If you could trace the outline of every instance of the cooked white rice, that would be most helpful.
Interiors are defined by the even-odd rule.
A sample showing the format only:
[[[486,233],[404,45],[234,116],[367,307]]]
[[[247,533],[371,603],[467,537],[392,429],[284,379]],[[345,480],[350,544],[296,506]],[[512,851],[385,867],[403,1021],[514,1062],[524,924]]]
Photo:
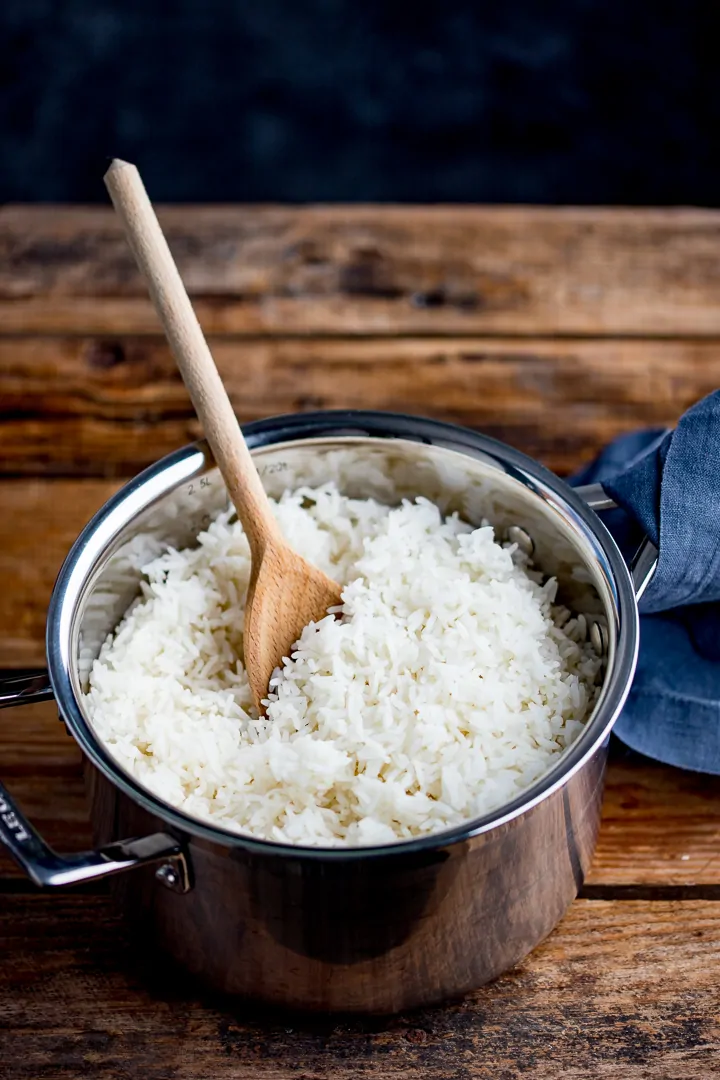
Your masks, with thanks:
[[[225,511],[200,535],[197,548],[167,552],[145,567],[142,594],[104,645],[92,669],[86,703],[95,730],[120,764],[158,797],[201,820],[266,839],[301,845],[375,845],[436,832],[501,806],[541,776],[581,731],[592,705],[600,662],[585,640],[585,620],[553,606],[556,584],[542,579],[515,547],[496,543],[492,527],[473,528],[454,516],[444,519],[436,507],[422,498],[393,509],[372,500],[352,500],[330,485],[288,493],[274,506],[281,528],[296,550],[344,585],[342,619],[331,616],[308,627],[274,683],[266,719],[255,714],[242,658],[243,607],[250,569],[249,546],[235,515]]]

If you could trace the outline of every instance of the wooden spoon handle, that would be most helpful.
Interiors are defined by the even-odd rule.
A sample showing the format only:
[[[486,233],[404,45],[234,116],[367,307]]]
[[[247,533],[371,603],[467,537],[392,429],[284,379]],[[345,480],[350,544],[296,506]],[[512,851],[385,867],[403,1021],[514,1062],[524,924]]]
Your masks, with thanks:
[[[249,540],[254,555],[264,549],[269,538],[277,535],[277,526],[259,476],[204,336],[138,171],[134,165],[114,159],[105,175],[104,180],[138,265],[146,280],[151,297],[208,442]]]

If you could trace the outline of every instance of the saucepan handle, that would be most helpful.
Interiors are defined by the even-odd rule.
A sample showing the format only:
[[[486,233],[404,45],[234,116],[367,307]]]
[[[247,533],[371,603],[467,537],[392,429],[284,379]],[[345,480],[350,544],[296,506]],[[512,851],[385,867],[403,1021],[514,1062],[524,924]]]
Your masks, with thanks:
[[[639,601],[650,582],[656,570],[658,559],[658,550],[649,538],[645,536],[630,562],[630,567],[636,598]],[[598,511],[608,510],[617,508],[617,504],[607,493],[600,482],[579,486],[574,489],[592,510]]]
[[[161,833],[119,841],[97,850],[65,855],[58,854],[49,847],[26,818],[4,786],[0,782],[0,839],[34,883],[40,886],[65,886],[79,884],[152,863],[160,864],[157,875],[163,884],[177,892],[187,892],[191,885],[187,861],[180,842],[169,834]],[[53,696],[47,673],[37,672],[29,675],[0,679],[0,708],[48,699]]]
[[[0,708],[8,707],[51,699],[54,695],[47,671],[43,669],[23,674],[0,678]]]

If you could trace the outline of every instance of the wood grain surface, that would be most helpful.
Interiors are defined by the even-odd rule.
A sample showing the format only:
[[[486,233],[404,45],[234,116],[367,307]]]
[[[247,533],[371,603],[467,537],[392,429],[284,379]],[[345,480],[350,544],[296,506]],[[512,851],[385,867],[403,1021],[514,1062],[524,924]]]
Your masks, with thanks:
[[[631,1080],[700,1080],[720,1074],[717,967],[719,962],[720,904],[708,902],[578,901],[552,936],[516,969],[460,1002],[387,1019],[333,1021],[331,1017],[304,1018],[258,1011],[252,1005],[205,996],[169,967],[134,955],[105,896],[77,898],[66,893],[55,897],[21,895],[4,897],[0,913],[0,940],[14,962],[0,966],[0,1062],[12,1062],[12,1080],[65,1080],[71,1078],[177,1080],[337,1078],[418,1076],[443,1080],[513,1080],[524,1075],[543,1080],[614,1077]]]
[[[422,207],[174,207],[159,208],[160,219],[206,332],[305,334],[450,334],[717,335],[720,331],[720,213],[715,211]],[[112,208],[6,207],[0,209],[0,324],[6,332],[141,333],[158,331],[158,324]]]
[[[209,342],[240,422],[288,412],[353,407],[423,414],[479,429],[538,458],[555,471],[567,474],[588,461],[614,436],[640,426],[672,426],[686,407],[720,385],[720,341],[540,340],[385,338],[371,339],[266,339],[214,338]],[[32,474],[45,471],[67,475],[132,475],[157,458],[198,437],[200,428],[167,345],[155,336],[0,337],[0,472]]]
[[[38,478],[0,480],[0,578],[5,584],[0,591],[0,665],[11,668],[44,664],[45,617],[52,587],[61,565],[79,531],[118,486],[117,482],[98,480],[49,480]]]
[[[240,420],[315,408],[360,407],[422,413],[485,430],[568,474],[620,431],[673,424],[685,407],[720,384],[720,213],[707,211],[357,207],[313,208],[173,207],[160,214]],[[38,893],[5,854],[0,862],[0,1080],[271,1078],[388,1077],[607,1080],[701,1080],[719,1075],[720,785],[717,780],[667,768],[613,747],[599,845],[584,891],[554,934],[517,969],[458,1004],[383,1021],[292,1018],[206,995],[156,959],[134,957],[105,891]],[[43,664],[46,608],[55,575],[78,531],[124,479],[200,433],[111,209],[3,207],[0,221],[0,670]],[[57,850],[78,851],[91,843],[78,749],[50,703],[5,711],[0,717],[0,776]]]

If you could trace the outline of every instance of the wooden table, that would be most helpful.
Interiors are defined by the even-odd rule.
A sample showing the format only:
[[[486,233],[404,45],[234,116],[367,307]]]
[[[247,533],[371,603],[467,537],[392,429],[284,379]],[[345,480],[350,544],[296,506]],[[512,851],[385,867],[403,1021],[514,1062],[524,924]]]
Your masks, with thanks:
[[[671,425],[689,403],[720,385],[720,214],[702,211],[355,208],[318,209],[170,208],[161,216],[241,420],[289,410],[355,406],[423,413],[484,429],[566,473],[592,456],[609,437],[640,425]],[[3,855],[0,862],[0,1076],[20,1080],[69,1077],[218,1080],[222,1077],[319,1077],[538,1078],[702,1078],[720,1075],[720,794],[717,781],[654,765],[616,748],[610,770],[602,833],[591,877],[560,927],[520,967],[460,1003],[382,1021],[287,1017],[203,995],[161,970],[136,963],[104,889],[39,893]],[[45,611],[54,575],[78,529],[127,476],[198,434],[196,421],[110,210],[7,207],[0,211],[0,662],[6,670],[42,665]],[[1,775],[52,845],[75,851],[90,842],[77,750],[49,704],[3,713],[0,724]]]

